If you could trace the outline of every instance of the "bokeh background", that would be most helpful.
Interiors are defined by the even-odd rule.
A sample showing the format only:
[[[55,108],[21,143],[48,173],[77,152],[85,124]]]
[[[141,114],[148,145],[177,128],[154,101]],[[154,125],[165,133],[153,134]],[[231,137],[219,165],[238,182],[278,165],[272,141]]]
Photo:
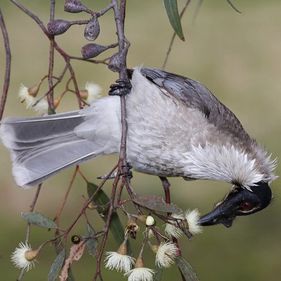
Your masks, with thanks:
[[[167,66],[167,70],[187,76],[202,82],[212,90],[221,101],[233,110],[249,133],[266,147],[277,159],[281,154],[280,137],[281,133],[281,1],[243,0],[234,1],[243,14],[235,13],[224,0],[204,2],[195,20],[194,17],[197,1],[192,1],[183,20],[183,27],[187,42],[176,41]],[[203,234],[195,237],[190,241],[182,238],[183,254],[192,265],[202,281],[252,281],[281,281],[281,223],[280,180],[276,180],[272,185],[274,200],[270,207],[258,214],[248,217],[238,218],[230,230],[220,226],[205,228]],[[20,83],[31,86],[47,73],[48,57],[48,42],[34,22],[6,0],[1,0],[0,5],[5,17],[10,37],[13,58],[11,84],[5,116],[28,116],[36,114],[27,110],[19,101],[17,94]],[[131,45],[128,58],[128,66],[144,65],[148,66],[161,67],[172,32],[163,5],[162,1],[146,1],[130,0],[128,4],[126,24],[126,33]],[[20,216],[21,211],[27,211],[32,200],[35,190],[22,190],[15,185],[11,173],[11,164],[8,152],[0,145],[0,264],[1,280],[16,280],[18,272],[10,262],[10,254],[25,235],[25,223]],[[182,208],[198,208],[203,213],[211,209],[229,190],[229,184],[208,181],[188,182],[181,179],[171,179],[173,201]],[[37,210],[53,218],[69,182],[73,169],[68,169],[45,183],[38,202]],[[109,85],[118,77],[103,66],[77,62],[75,67],[80,87],[83,88],[86,81],[95,81],[103,87],[105,96]],[[85,183],[77,178],[63,214],[63,226],[67,226],[81,207],[86,190]],[[45,280],[55,255],[52,247],[46,247],[35,268],[27,273],[24,280],[36,281]],[[56,38],[63,48],[74,55],[79,55],[81,46],[87,43],[82,34],[81,28],[73,27],[69,33]],[[104,174],[111,169],[117,157],[109,156],[82,165],[82,170],[90,180],[97,182],[96,177]],[[133,184],[139,194],[161,194],[162,190],[159,180],[155,177],[134,173]],[[80,262],[72,266],[76,280],[92,280],[95,263],[92,257],[85,255]],[[114,24],[111,13],[101,19],[101,34],[97,42],[103,44],[115,42]],[[28,6],[46,23],[48,19],[48,1],[34,1],[26,0],[21,2]],[[31,242],[34,247],[52,236],[51,232],[33,227],[31,234]],[[57,18],[76,19],[84,16],[63,13],[63,0],[57,0]],[[75,98],[70,94],[63,101],[59,111],[66,111],[76,108]],[[166,270],[163,280],[181,280],[176,268]],[[83,1],[95,9],[101,9],[109,1]],[[105,280],[126,280],[119,274],[105,271]],[[0,71],[2,79],[4,68],[4,55],[2,41],[0,47]],[[57,74],[63,68],[62,60],[58,60],[56,66]],[[83,233],[85,225],[81,224],[75,229],[75,233]],[[108,249],[114,250],[117,246],[111,237]],[[148,252],[145,262],[153,264],[152,256]],[[95,223],[97,228],[101,226],[101,222],[97,217]],[[60,86],[56,91],[57,95],[64,89]],[[179,1],[179,6],[183,5],[185,1]],[[275,173],[280,174],[280,166]],[[109,183],[104,190],[109,191]]]

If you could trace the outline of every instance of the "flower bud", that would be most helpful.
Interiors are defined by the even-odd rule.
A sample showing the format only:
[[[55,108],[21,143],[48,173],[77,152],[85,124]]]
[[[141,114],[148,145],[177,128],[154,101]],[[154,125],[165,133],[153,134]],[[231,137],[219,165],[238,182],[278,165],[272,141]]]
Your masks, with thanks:
[[[156,254],[159,248],[159,245],[150,244],[150,247],[153,253],[154,252]]]
[[[87,7],[84,6],[81,2],[82,1],[76,0],[66,0],[64,6],[64,11],[71,13],[79,13],[87,10]]]
[[[87,99],[89,94],[88,95],[88,90],[80,90],[79,93],[80,97],[85,100]]]
[[[100,27],[98,19],[95,15],[88,23],[86,26],[84,31],[84,35],[85,39],[89,40],[90,41],[94,41],[99,35],[100,31]]]
[[[88,207],[87,205],[88,209],[92,209],[90,210],[95,209],[96,209],[97,206],[91,201],[88,205]]]
[[[139,256],[136,260],[135,264],[135,268],[143,268],[144,266],[144,262],[142,256]]]
[[[59,19],[51,21],[50,21],[47,26],[49,34],[54,35],[58,35],[63,33],[68,30],[71,25],[71,22],[65,20]]]
[[[40,83],[35,85],[34,85],[28,88],[28,94],[33,97],[36,97],[39,91],[41,85]]]
[[[38,256],[39,252],[38,248],[37,250],[29,250],[25,252],[24,256],[26,260],[30,262],[31,261],[32,261]]]
[[[61,99],[62,98],[58,98],[54,99],[54,100],[53,104],[54,102],[54,107],[55,109],[60,105]]]
[[[86,59],[92,58],[97,56],[103,52],[108,49],[108,47],[92,43],[91,43],[82,47],[81,52],[83,58]]]
[[[151,216],[147,216],[146,221],[146,226],[153,226],[155,223],[155,219]]]
[[[139,229],[139,227],[136,222],[134,218],[130,217],[129,219],[126,227],[125,234],[128,234],[132,239],[136,239],[137,232]]]
[[[128,251],[127,244],[127,238],[125,238],[125,239],[119,247],[117,251],[117,253],[121,254],[122,255],[127,255],[127,249]]]

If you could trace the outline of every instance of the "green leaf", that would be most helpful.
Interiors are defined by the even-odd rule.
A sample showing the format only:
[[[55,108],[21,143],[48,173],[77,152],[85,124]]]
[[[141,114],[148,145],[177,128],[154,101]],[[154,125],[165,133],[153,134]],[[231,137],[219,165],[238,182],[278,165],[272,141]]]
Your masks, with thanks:
[[[97,240],[98,239],[94,238],[95,232],[93,228],[88,224],[87,225],[87,231],[86,238],[87,238],[86,242],[86,246],[89,254],[93,256],[96,254],[97,247],[98,245]]]
[[[65,249],[63,249],[57,256],[54,261],[52,265],[51,266],[50,270],[48,274],[48,281],[55,281],[59,274],[62,267],[64,263],[65,257]]]
[[[154,195],[135,195],[133,199],[134,202],[139,205],[148,209],[160,212],[175,213],[182,213],[182,210],[173,203],[167,204],[163,198],[163,197],[158,196]]]
[[[185,278],[182,280],[189,281],[199,281],[199,280],[191,265],[181,256],[178,256],[175,260],[176,263],[181,273],[183,278]]]
[[[92,201],[97,207],[97,210],[102,219],[106,222],[110,201],[109,197],[106,194],[103,190],[99,190],[95,196],[94,197]],[[110,230],[112,233],[114,238],[118,244],[119,246],[124,240],[124,229],[117,213],[115,211],[112,215],[110,226]],[[98,187],[98,186],[92,183],[88,182],[87,185],[88,196],[91,197],[96,191]]]
[[[58,227],[57,226],[56,223],[52,220],[39,213],[33,212],[24,212],[22,213],[21,214],[22,218],[25,220],[29,223],[35,225],[46,228],[50,228],[54,229]]]
[[[118,244],[119,246],[124,240],[124,229],[121,222],[119,217],[117,213],[115,211],[112,215],[112,217],[110,225],[110,230],[112,233],[115,240]],[[130,242],[127,242],[128,252],[130,252],[129,247],[130,249],[129,243]]]
[[[173,28],[175,32],[179,37],[180,39],[184,41],[185,39],[183,33],[180,16],[179,15],[177,3],[177,0],[164,0],[165,9],[169,19],[170,23]]]
[[[153,281],[161,281],[163,276],[163,273],[164,269],[159,267],[156,267],[155,272],[153,279]]]

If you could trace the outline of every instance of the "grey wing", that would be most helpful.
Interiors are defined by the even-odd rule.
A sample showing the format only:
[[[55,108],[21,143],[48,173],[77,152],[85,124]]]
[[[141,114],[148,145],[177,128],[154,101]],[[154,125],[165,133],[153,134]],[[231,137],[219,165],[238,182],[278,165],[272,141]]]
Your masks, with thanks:
[[[238,118],[209,91],[204,85],[194,80],[178,75],[166,72],[158,69],[146,68],[142,68],[141,73],[150,81],[166,91],[168,93],[188,106],[196,108],[200,110],[205,115],[209,122],[216,126],[218,130],[231,135],[241,142],[248,143],[252,141],[250,137],[244,129]]]

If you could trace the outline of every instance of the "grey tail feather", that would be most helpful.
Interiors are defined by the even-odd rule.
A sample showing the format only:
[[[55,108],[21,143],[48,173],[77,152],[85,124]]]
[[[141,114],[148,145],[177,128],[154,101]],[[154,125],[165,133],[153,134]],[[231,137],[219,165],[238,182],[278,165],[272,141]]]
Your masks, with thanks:
[[[74,129],[85,120],[83,115],[78,111],[59,114],[51,116],[32,118],[21,119],[17,118],[7,118],[1,123],[0,132],[0,136],[4,144],[10,151],[13,164],[13,172],[16,182],[19,186],[26,186],[39,184],[45,179],[52,175],[69,166],[77,164],[90,158],[102,153],[102,150],[93,142],[78,136],[74,133]]]

